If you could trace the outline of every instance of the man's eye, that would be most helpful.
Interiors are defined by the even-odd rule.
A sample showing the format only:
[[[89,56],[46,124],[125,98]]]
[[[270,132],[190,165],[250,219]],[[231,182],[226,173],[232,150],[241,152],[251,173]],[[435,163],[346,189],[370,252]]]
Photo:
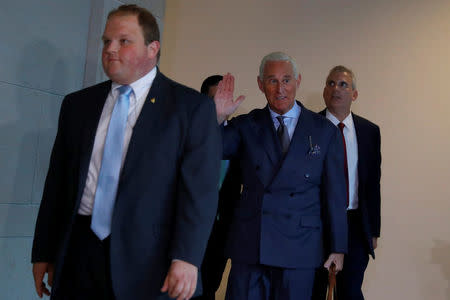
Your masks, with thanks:
[[[284,84],[288,84],[290,81],[290,79],[284,79],[283,82]]]
[[[120,42],[121,44],[125,44],[125,45],[130,43],[130,41],[126,39],[121,39]]]
[[[342,82],[341,81],[340,86],[345,88],[349,86],[348,85],[346,82]]]
[[[109,45],[111,41],[109,40],[103,40],[103,45],[105,46]]]
[[[269,83],[272,84],[276,84],[277,82],[277,80],[273,79],[269,80]]]
[[[333,87],[335,86],[335,82],[333,81],[329,81],[327,84],[328,86]]]

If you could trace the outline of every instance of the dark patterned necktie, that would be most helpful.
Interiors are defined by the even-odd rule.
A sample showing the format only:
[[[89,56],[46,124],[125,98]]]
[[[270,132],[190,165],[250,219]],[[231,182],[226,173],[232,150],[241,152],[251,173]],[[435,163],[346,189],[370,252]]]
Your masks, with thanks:
[[[287,152],[289,148],[290,141],[287,127],[284,122],[283,119],[286,118],[282,116],[278,116],[276,117],[280,125],[279,126],[277,130],[277,135],[279,139],[283,155],[285,155]]]

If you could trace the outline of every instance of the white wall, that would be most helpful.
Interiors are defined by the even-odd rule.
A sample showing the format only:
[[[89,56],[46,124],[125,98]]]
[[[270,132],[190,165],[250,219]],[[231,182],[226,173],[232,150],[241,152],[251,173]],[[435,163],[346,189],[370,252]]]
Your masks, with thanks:
[[[450,2],[446,0],[380,0],[376,1],[322,0],[209,1],[205,0],[186,1],[172,0],[166,3],[164,42],[162,46],[161,70],[176,80],[198,89],[203,79],[210,74],[231,72],[236,75],[237,91],[247,96],[238,113],[244,113],[255,107],[265,106],[265,99],[257,88],[256,79],[260,59],[269,52],[277,50],[284,51],[296,58],[303,78],[298,97],[308,107],[317,111],[323,108],[322,92],[327,71],[334,65],[343,64],[353,69],[357,76],[359,97],[352,110],[380,125],[382,134],[382,229],[376,261],[371,261],[367,270],[364,288],[367,299],[450,299],[450,155],[450,93],[448,76],[450,72]]]

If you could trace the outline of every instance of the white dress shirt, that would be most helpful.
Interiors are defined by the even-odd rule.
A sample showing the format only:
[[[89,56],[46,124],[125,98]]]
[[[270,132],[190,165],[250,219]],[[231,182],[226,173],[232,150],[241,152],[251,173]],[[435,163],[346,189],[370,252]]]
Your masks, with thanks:
[[[347,159],[348,170],[349,186],[349,205],[348,209],[358,209],[358,149],[356,132],[351,112],[342,122],[345,126],[343,130],[346,145]],[[326,109],[326,117],[336,126],[341,122],[331,113]]]
[[[81,215],[91,215],[94,203],[96,187],[101,165],[106,136],[113,109],[115,104],[118,99],[119,93],[118,89],[121,85],[113,82],[102,111],[95,137],[93,149],[89,165],[87,177],[78,213]],[[130,102],[123,146],[122,167],[124,162],[134,126],[139,116],[156,74],[156,66],[147,74],[138,80],[130,84],[133,90],[130,96]]]
[[[295,101],[294,104],[292,108],[287,112],[281,116],[284,116],[283,121],[288,129],[289,139],[292,140],[293,135],[301,112],[301,108]],[[270,109],[270,107],[269,106],[270,113],[276,130],[277,130],[280,124],[276,116],[280,116],[281,115],[277,113]]]

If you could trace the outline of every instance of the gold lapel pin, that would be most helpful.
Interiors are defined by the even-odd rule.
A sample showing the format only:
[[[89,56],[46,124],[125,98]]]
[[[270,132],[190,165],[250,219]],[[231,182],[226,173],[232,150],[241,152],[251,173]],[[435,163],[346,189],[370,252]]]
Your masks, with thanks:
[[[155,97],[154,99],[153,97],[150,101],[153,103],[157,102],[156,101]]]

